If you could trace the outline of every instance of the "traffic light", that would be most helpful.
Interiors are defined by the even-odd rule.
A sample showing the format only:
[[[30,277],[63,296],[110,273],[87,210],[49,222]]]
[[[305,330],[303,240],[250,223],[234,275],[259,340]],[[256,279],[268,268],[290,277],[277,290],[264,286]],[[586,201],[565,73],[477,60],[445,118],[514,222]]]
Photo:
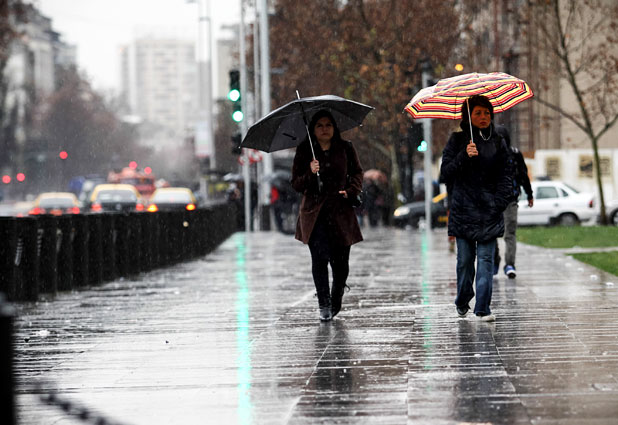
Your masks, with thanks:
[[[232,119],[236,122],[240,122],[243,120],[244,116],[241,106],[240,78],[240,72],[236,70],[229,71],[230,87],[229,85],[228,99],[233,102],[233,106]]]
[[[242,151],[241,147],[240,146],[242,140],[241,138],[241,134],[239,133],[235,133],[235,134],[231,136],[232,146],[232,154],[236,155],[240,155]]]

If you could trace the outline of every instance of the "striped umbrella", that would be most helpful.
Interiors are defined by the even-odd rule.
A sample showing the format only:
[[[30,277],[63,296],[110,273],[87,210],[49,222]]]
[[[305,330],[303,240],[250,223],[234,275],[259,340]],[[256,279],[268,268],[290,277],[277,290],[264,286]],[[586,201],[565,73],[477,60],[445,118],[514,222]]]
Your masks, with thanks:
[[[461,119],[461,106],[468,97],[475,95],[484,95],[489,99],[494,108],[494,113],[502,112],[533,96],[532,90],[525,81],[505,73],[495,72],[487,74],[471,73],[440,80],[435,86],[427,87],[418,92],[404,109],[415,119],[430,118]]]

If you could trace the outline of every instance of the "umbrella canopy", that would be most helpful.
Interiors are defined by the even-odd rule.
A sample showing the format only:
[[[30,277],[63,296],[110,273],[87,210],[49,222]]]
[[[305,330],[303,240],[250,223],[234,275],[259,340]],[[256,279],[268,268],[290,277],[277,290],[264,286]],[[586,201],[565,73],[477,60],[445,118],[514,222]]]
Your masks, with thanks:
[[[313,115],[320,110],[325,109],[332,114],[338,127],[341,132],[360,126],[366,115],[375,108],[364,104],[332,95],[319,96],[302,98],[293,101],[271,112],[250,127],[240,146],[244,148],[252,148],[267,152],[273,152],[298,146],[307,135],[306,123],[310,122]]]
[[[375,169],[370,169],[366,171],[365,171],[363,175],[364,179],[367,179],[372,180],[377,182],[386,183],[388,180],[386,176],[382,171]]]
[[[494,107],[494,113],[502,112],[533,96],[532,90],[525,81],[505,73],[495,72],[487,74],[472,73],[439,80],[435,86],[427,87],[419,91],[404,109],[415,119],[432,118],[461,119],[461,106],[468,97],[475,95],[483,95],[487,97]]]

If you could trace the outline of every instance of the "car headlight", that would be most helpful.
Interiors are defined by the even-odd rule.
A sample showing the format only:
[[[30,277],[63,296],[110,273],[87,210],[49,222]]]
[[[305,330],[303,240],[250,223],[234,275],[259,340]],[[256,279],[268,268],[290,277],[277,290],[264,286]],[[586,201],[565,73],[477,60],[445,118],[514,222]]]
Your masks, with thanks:
[[[396,217],[408,215],[410,211],[409,207],[403,206],[398,208],[394,211],[394,216]]]

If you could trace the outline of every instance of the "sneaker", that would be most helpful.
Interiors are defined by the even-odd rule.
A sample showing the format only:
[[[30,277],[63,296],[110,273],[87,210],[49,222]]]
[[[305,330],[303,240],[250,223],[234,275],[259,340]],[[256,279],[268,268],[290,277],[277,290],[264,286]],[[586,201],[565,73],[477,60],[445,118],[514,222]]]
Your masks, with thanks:
[[[468,311],[469,311],[469,307],[467,304],[466,306],[460,307],[458,306],[456,307],[459,317],[465,317]]]
[[[477,315],[481,321],[488,322],[493,322],[497,319],[496,318],[494,314],[490,314],[486,315]]]
[[[504,271],[508,278],[512,279],[516,277],[516,270],[514,266],[510,265],[506,265],[504,268]]]

